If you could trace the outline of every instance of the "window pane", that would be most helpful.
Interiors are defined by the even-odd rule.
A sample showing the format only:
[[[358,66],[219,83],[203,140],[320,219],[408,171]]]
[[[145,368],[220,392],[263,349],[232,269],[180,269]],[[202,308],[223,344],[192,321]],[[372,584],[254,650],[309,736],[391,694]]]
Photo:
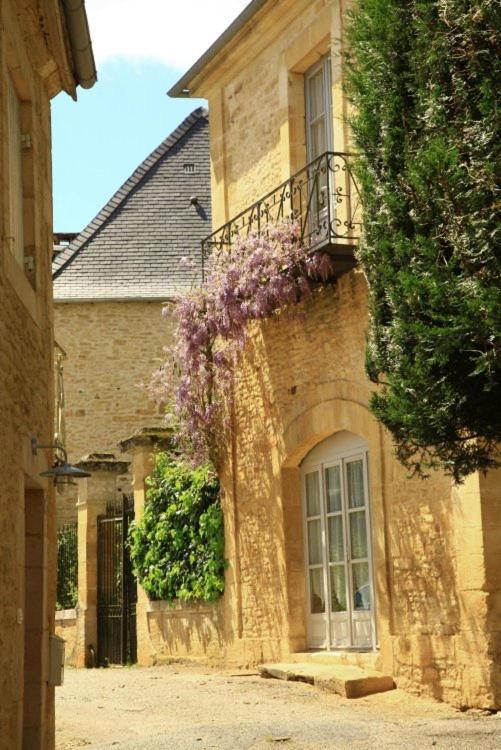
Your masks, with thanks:
[[[370,610],[371,608],[368,562],[362,563],[353,563],[352,567],[353,587],[353,605],[355,610]]]
[[[351,508],[365,506],[364,486],[363,477],[363,462],[361,459],[356,461],[346,462],[348,491],[349,507]]]
[[[344,550],[343,535],[342,516],[333,516],[328,519],[329,539],[329,562],[338,562],[344,560]]]
[[[343,612],[347,610],[346,601],[346,587],[345,570],[344,566],[330,566],[331,598],[332,612]]]
[[[310,126],[311,148],[311,158],[313,159],[325,152],[327,149],[327,145],[326,124],[325,119],[322,119]]]
[[[306,475],[306,493],[307,515],[308,517],[320,515],[320,501],[319,472],[314,472]]]
[[[349,515],[350,523],[350,531],[351,557],[354,559],[368,557],[367,533],[366,528],[366,516],[365,511],[358,511]]]
[[[308,549],[309,565],[322,564],[322,553],[321,530],[321,520],[315,520],[307,522],[308,534]]]
[[[324,95],[323,74],[323,70],[320,70],[309,79],[309,110],[310,122],[324,112]]]
[[[319,568],[317,569],[310,570],[310,601],[311,613],[323,613],[325,610],[325,599],[324,590],[323,569]]]
[[[326,469],[325,474],[327,493],[327,513],[341,511],[341,485],[340,466],[335,466]]]

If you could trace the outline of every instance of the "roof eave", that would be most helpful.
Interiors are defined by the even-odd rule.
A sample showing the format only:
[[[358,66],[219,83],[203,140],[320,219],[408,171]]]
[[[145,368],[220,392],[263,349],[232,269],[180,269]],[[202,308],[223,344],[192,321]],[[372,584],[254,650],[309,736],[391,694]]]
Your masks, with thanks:
[[[230,25],[175,84],[168,90],[168,96],[175,98],[189,98],[191,95],[191,85],[193,81],[231,41],[239,32],[269,0],[252,0]]]
[[[92,88],[97,80],[97,74],[84,0],[62,0],[63,7],[73,61],[74,73],[77,84],[86,89]]]

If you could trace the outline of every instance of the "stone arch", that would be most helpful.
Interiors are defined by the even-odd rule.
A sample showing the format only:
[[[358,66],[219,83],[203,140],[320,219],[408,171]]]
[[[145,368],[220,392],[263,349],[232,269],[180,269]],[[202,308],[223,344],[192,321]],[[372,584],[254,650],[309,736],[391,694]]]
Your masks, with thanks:
[[[285,552],[289,613],[289,646],[291,651],[302,650],[306,645],[304,550],[302,526],[300,464],[310,451],[323,441],[345,430],[366,442],[368,450],[369,481],[372,522],[375,596],[378,637],[380,641],[390,630],[391,601],[390,590],[390,576],[388,554],[388,512],[385,500],[385,464],[383,430],[364,403],[341,396],[316,403],[305,409],[292,420],[283,433],[281,449],[282,457],[281,472]]]

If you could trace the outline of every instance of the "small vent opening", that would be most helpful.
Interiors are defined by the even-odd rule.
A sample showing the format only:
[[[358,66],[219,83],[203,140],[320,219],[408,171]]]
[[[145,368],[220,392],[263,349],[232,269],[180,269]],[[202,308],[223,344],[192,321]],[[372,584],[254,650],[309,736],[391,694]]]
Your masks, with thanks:
[[[184,173],[189,174],[193,174],[196,172],[196,168],[194,163],[185,163],[183,166]]]

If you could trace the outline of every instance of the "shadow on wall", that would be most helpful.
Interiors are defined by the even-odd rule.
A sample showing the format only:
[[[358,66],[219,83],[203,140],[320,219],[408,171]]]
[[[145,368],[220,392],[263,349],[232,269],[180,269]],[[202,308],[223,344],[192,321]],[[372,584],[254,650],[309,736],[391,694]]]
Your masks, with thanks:
[[[392,472],[390,542],[393,563],[394,641],[394,672],[400,686],[417,693],[425,693],[439,699],[451,701],[454,691],[460,689],[461,674],[460,657],[456,648],[456,638],[461,628],[455,563],[455,546],[453,520],[451,510],[451,482],[444,476],[435,475],[426,480],[408,477],[404,468],[395,462]]]
[[[245,398],[236,397],[234,419],[236,427],[232,432],[233,454],[223,478],[226,544],[228,561],[226,605],[227,631],[232,642],[243,641],[243,660],[246,665],[279,659],[287,652],[288,606],[284,549],[282,494],[280,476],[274,463],[270,442],[274,440],[275,426],[271,417],[268,391],[262,380],[262,364],[253,346],[248,346],[245,353],[245,366],[239,370],[238,391],[245,394]]]
[[[335,286],[325,288],[291,313],[284,312],[252,328],[238,373],[234,436],[237,465],[232,468],[236,482],[243,638],[254,639],[256,650],[273,640],[278,654],[286,648],[297,651],[305,646],[303,549],[299,471],[300,461],[314,445],[340,429],[347,429],[368,440],[374,510],[376,563],[375,572],[379,611],[385,622],[381,632],[387,668],[391,670],[402,687],[459,704],[466,693],[472,695],[473,658],[475,649],[482,650],[482,635],[472,627],[467,647],[464,632],[470,627],[460,610],[456,563],[457,531],[453,515],[450,478],[437,474],[425,481],[410,477],[393,457],[391,442],[367,408],[372,387],[364,370],[365,334],[367,316],[366,289],[362,276],[356,272],[342,277]],[[229,470],[224,485],[232,497],[231,474]]]
[[[223,632],[221,600],[213,603],[151,601],[148,604],[148,631],[152,650],[158,661],[163,657],[204,657],[215,661],[223,658],[224,652],[224,636]]]

